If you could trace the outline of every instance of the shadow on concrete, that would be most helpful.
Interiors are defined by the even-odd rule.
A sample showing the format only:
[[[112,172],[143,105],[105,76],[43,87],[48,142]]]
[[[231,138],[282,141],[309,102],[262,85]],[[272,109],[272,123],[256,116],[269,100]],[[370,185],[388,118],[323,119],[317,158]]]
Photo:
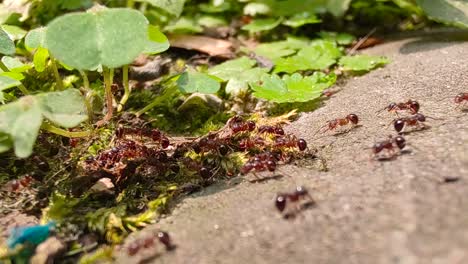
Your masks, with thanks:
[[[426,33],[422,35],[416,36],[413,40],[406,43],[399,49],[400,53],[405,54],[410,54],[414,53],[431,51],[451,46],[456,45],[460,42],[468,41],[468,31],[465,30],[461,31],[446,31]]]

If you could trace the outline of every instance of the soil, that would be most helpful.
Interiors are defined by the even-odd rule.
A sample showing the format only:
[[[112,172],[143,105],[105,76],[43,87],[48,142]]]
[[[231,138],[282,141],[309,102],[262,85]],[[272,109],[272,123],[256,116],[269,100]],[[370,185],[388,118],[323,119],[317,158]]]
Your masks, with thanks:
[[[180,201],[172,212],[157,224],[131,236],[129,240],[148,235],[158,228],[169,231],[177,248],[170,252],[165,252],[160,245],[156,250],[162,254],[148,262],[162,263],[401,263],[468,263],[468,204],[465,199],[468,192],[468,111],[455,108],[453,101],[455,95],[468,89],[467,62],[468,43],[459,41],[459,35],[447,33],[420,36],[391,42],[368,49],[363,53],[388,56],[392,62],[385,67],[362,76],[352,78],[343,85],[341,91],[325,102],[323,107],[311,113],[305,113],[287,128],[317,148],[321,157],[329,171],[287,165],[279,169],[282,178],[253,183],[238,178],[209,187]],[[427,120],[428,129],[405,134],[409,150],[394,160],[383,162],[372,160],[369,149],[376,141],[386,139],[388,135],[395,134],[391,122],[396,116],[384,111],[378,116],[375,112],[393,102],[402,102],[411,98],[421,102],[421,113],[434,118]],[[292,191],[297,185],[307,186],[316,202],[316,206],[303,211],[294,219],[284,220],[273,206],[276,192]],[[361,126],[341,134],[314,134],[328,119],[347,116],[350,112],[360,116]],[[123,254],[117,261],[121,263],[133,263],[142,255],[129,259]]]

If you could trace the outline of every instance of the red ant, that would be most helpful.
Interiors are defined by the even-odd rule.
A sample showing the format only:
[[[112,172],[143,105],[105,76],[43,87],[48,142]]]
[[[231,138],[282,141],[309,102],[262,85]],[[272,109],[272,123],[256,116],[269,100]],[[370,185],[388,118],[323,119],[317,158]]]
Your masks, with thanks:
[[[410,112],[412,114],[417,114],[420,108],[420,104],[415,100],[413,100],[411,99],[406,102],[400,103],[391,102],[388,106],[376,112],[379,113],[385,110],[387,110],[389,112],[395,112],[398,116],[398,111],[402,111],[406,110]]]
[[[285,133],[282,127],[278,126],[272,126],[265,125],[258,127],[258,133],[266,133],[280,135],[284,135]]]
[[[234,117],[228,121],[228,126],[231,128],[232,132],[236,134],[237,133],[244,132],[248,131],[251,132],[255,130],[256,126],[255,122],[250,120],[246,122],[240,116],[236,116]]]
[[[143,248],[147,249],[153,247],[155,244],[156,239],[165,246],[166,250],[170,251],[174,249],[175,245],[172,244],[171,239],[168,233],[163,231],[159,231],[156,237],[150,236],[152,237],[147,237],[143,239],[139,239],[134,241],[127,246],[127,254],[131,256],[135,255]]]
[[[290,147],[288,148],[298,147],[299,150],[302,151],[306,150],[307,146],[307,142],[303,139],[298,139],[294,136],[284,136],[282,137],[276,138],[274,145],[276,147],[282,148],[283,147]]]
[[[378,159],[390,159],[394,157],[406,146],[406,142],[405,138],[399,135],[399,136],[395,137],[389,136],[389,139],[377,143],[371,148],[374,156]],[[378,155],[383,151],[386,150],[389,154],[383,157],[382,156],[378,157]],[[395,152],[395,149],[399,150],[397,151],[399,152]]]
[[[284,213],[283,216],[287,218],[294,215],[293,214],[296,212],[289,212],[285,213],[284,214],[286,208],[288,203],[298,203],[301,201],[305,201],[305,203],[300,204],[296,207],[296,211],[297,211],[303,208],[308,205],[314,204],[315,202],[313,198],[311,196],[306,188],[302,186],[297,186],[295,190],[291,193],[278,193],[275,200],[275,205],[278,210],[280,213]]]
[[[327,125],[326,125],[321,128],[326,127],[328,127],[321,133],[323,133],[330,130],[330,131],[334,130],[339,126],[343,126],[347,125],[351,123],[354,126],[358,124],[359,120],[358,116],[354,114],[350,114],[343,118],[338,118],[333,120],[327,121]]]
[[[426,116],[420,113],[418,113],[414,115],[409,117],[399,118],[394,120],[393,123],[395,130],[399,133],[403,130],[405,126],[414,126],[419,127],[422,129],[426,128],[426,127],[423,122],[427,121],[426,120]]]
[[[278,159],[273,154],[269,152],[264,152],[266,153],[261,153],[256,155],[247,162],[240,170],[243,175],[247,174],[251,171],[254,170],[257,172],[263,171],[267,170],[271,172],[275,171],[277,164]]]
[[[25,188],[31,187],[30,186],[32,181],[34,180],[32,176],[28,175],[27,175],[25,176],[24,176],[19,179],[10,181],[6,185],[9,190],[13,192],[18,192]]]
[[[456,97],[455,95],[454,101],[455,103],[459,105],[458,107],[457,105],[457,109],[460,105],[461,107],[463,102],[463,107],[468,101],[468,93],[461,92],[463,93],[459,93]]]
[[[339,90],[338,89],[334,90],[330,89],[327,89],[322,91],[322,95],[326,97],[330,97],[339,92]]]
[[[117,128],[115,133],[117,138],[121,139],[122,138],[127,134],[133,134],[151,138],[152,140],[160,143],[162,148],[164,149],[168,147],[169,147],[170,143],[169,139],[159,130],[157,129],[153,129],[145,128],[139,129],[124,127],[120,127],[118,128]]]
[[[239,149],[243,151],[257,147],[261,147],[264,146],[265,142],[263,138],[257,137],[253,138],[248,138],[242,139],[239,143]]]

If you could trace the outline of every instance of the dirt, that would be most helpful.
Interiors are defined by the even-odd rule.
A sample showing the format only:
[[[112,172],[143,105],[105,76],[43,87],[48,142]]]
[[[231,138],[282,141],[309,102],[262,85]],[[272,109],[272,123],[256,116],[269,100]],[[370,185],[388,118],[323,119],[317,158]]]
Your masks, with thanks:
[[[315,168],[300,168],[289,164],[279,169],[282,178],[253,184],[238,178],[212,186],[179,202],[174,210],[157,224],[131,236],[129,240],[146,235],[158,228],[169,231],[178,249],[166,253],[160,246],[156,250],[163,254],[148,262],[161,263],[404,263],[468,263],[468,204],[465,199],[468,192],[468,112],[456,109],[452,99],[458,92],[467,91],[468,81],[466,58],[468,43],[458,42],[456,34],[437,34],[437,38],[419,37],[391,42],[368,49],[364,53],[388,56],[392,62],[388,66],[360,77],[354,77],[341,87],[341,91],[325,102],[323,107],[311,113],[305,113],[288,128],[318,149],[329,170],[321,172]],[[407,101],[410,97],[421,103],[421,113],[434,118],[427,120],[428,129],[406,134],[408,152],[391,161],[381,162],[372,160],[368,147],[394,133],[390,123],[395,116],[386,112],[376,115],[376,111],[393,102]],[[303,211],[294,219],[284,220],[273,207],[276,192],[292,191],[296,185],[306,185],[317,202],[316,206]],[[350,113],[356,113],[360,118],[362,126],[336,136],[332,133],[313,135],[330,118],[343,117]],[[117,262],[130,263],[136,261],[122,255]],[[443,182],[445,177],[450,177],[455,181]]]

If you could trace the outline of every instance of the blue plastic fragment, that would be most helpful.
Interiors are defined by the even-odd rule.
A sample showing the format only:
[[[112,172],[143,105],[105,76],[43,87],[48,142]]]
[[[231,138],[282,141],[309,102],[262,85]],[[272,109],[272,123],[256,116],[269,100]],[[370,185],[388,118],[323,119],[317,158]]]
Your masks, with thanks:
[[[46,240],[49,236],[52,230],[55,226],[55,222],[50,222],[45,225],[39,225],[23,227],[13,228],[9,237],[7,241],[7,244],[10,249],[14,249],[18,245],[27,243],[36,246]]]

